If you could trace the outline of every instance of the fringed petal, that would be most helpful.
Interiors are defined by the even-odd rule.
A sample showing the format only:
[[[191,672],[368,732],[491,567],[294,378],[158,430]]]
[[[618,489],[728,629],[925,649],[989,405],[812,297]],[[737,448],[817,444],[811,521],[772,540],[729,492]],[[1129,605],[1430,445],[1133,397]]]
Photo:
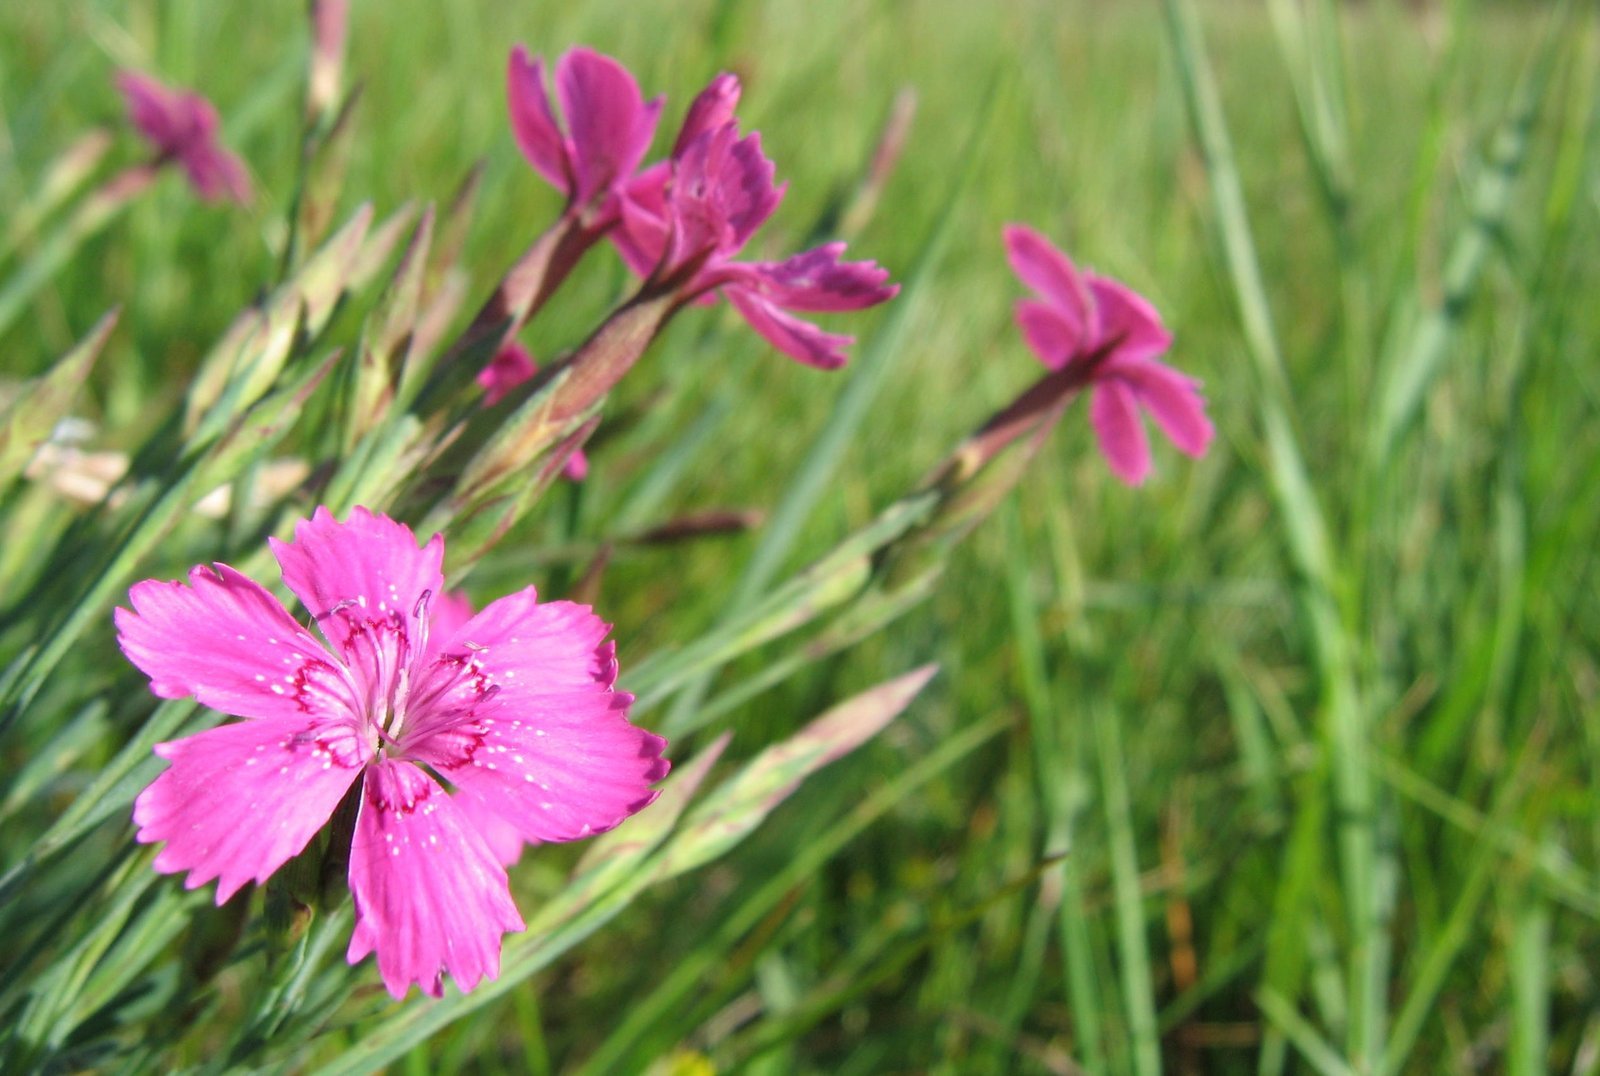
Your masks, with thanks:
[[[263,882],[287,860],[300,853],[331,816],[372,751],[357,733],[355,722],[272,719],[230,724],[156,747],[156,753],[172,763],[136,800],[133,815],[140,843],[167,842],[153,863],[157,870],[168,873],[189,872],[185,887],[193,889],[218,878],[216,901],[221,905],[248,881]]]
[[[790,315],[749,289],[730,284],[723,292],[731,303],[753,328],[784,354],[809,365],[824,369],[836,369],[846,364],[847,358],[844,349],[854,342],[854,337],[829,333],[814,325]]]
[[[356,908],[356,923],[346,957],[352,964],[375,950],[381,977],[392,996],[403,999],[413,982],[429,995],[442,996],[442,977],[447,971],[464,992],[498,975],[502,934],[525,928],[511,899],[506,874],[483,837],[440,785],[413,764],[385,759],[368,767],[349,864],[349,881]]]
[[[129,660],[150,677],[152,692],[164,698],[194,697],[202,704],[239,717],[300,720],[308,715],[328,720],[353,719],[360,701],[336,659],[288,614],[276,597],[255,582],[226,565],[193,568],[188,584],[147,579],[130,589],[132,611],[119,607],[114,614],[119,644]]]

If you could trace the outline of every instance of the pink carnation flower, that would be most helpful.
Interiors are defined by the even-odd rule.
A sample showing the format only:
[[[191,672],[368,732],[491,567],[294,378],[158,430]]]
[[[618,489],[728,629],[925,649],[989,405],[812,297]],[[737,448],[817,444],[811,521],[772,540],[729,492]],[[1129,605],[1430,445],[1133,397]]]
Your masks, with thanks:
[[[198,196],[210,202],[226,197],[245,204],[251,197],[251,187],[241,160],[221,146],[218,134],[219,121],[215,108],[200,94],[170,88],[153,79],[128,70],[117,74],[117,85],[124,98],[131,123],[154,148],[162,161],[176,161],[183,169]]]
[[[1047,367],[1058,370],[1075,363],[1092,362],[1090,414],[1100,446],[1114,474],[1130,485],[1140,485],[1150,473],[1152,456],[1138,411],[1143,408],[1180,451],[1197,458],[1203,454],[1214,434],[1197,381],[1156,360],[1170,348],[1171,337],[1148,301],[1122,283],[1079,269],[1041,234],[1018,224],[1004,228],[1004,239],[1012,269],[1039,297],[1018,302],[1015,316],[1030,347]]]
[[[762,152],[758,132],[741,138],[734,112],[741,90],[736,76],[720,74],[692,103],[669,159],[639,173],[619,190],[620,224],[610,234],[626,264],[644,278],[671,283],[686,302],[718,289],[751,325],[776,348],[799,361],[827,369],[842,366],[852,337],[828,333],[788,311],[828,312],[861,309],[884,302],[898,293],[898,285],[887,284],[888,272],[872,262],[841,262],[845,244],[830,243],[778,262],[740,262],[733,259],[778,206],[787,187],[774,185],[775,166]]]
[[[538,372],[538,367],[530,352],[520,343],[513,341],[501,349],[477,376],[477,383],[485,389],[484,406],[493,406],[513,388],[531,379]],[[588,460],[581,449],[569,456],[563,468],[563,475],[571,481],[583,481],[588,475]]]
[[[619,61],[585,48],[573,48],[561,56],[555,67],[555,88],[567,130],[558,123],[547,92],[544,62],[520,45],[513,50],[508,63],[507,88],[513,130],[520,149],[536,171],[567,196],[571,205],[605,207],[614,189],[634,172],[648,149],[664,101],[659,97],[646,104],[634,78]]]
[[[154,861],[159,872],[188,872],[189,889],[216,879],[219,905],[250,881],[260,883],[308,844],[357,781],[360,800],[347,872],[357,915],[347,955],[352,964],[375,950],[380,974],[392,995],[403,998],[412,983],[439,997],[445,971],[465,990],[498,974],[501,934],[524,929],[503,870],[526,842],[573,840],[611,828],[656,798],[649,786],[667,773],[663,740],[627,722],[630,695],[614,690],[617,664],[606,626],[586,605],[538,601],[532,587],[493,602],[479,613],[443,592],[441,537],[419,548],[409,528],[359,507],[341,524],[323,507],[287,543],[271,542],[287,586],[309,609],[328,646],[303,629],[268,590],[226,565],[194,568],[187,584],[147,579],[130,590],[132,609],[115,610],[121,648],[163,698],[194,697],[203,704],[246,719],[156,747],[171,764],[138,798],[133,811],[140,842],[167,842]]]

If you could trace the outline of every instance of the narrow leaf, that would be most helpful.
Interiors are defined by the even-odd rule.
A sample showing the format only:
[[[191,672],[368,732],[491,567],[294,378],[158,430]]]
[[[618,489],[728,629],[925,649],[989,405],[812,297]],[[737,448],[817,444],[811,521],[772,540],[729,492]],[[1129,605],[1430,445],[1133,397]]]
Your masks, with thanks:
[[[723,854],[752,830],[810,774],[855,750],[900,714],[938,670],[930,664],[871,689],[832,708],[789,739],[762,751],[741,773],[718,788],[688,814],[682,831],[665,852],[660,869],[663,878],[683,873]]]

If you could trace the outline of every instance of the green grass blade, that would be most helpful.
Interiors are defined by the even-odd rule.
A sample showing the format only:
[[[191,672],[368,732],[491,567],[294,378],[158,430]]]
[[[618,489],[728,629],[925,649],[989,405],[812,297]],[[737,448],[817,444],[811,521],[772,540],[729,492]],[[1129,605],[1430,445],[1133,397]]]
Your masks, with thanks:
[[[1140,883],[1129,791],[1126,774],[1127,765],[1122,746],[1120,720],[1110,708],[1102,708],[1094,716],[1099,771],[1109,836],[1117,929],[1119,962],[1128,1030],[1132,1045],[1134,1071],[1144,1076],[1153,1076],[1161,1071],[1160,1044]]]

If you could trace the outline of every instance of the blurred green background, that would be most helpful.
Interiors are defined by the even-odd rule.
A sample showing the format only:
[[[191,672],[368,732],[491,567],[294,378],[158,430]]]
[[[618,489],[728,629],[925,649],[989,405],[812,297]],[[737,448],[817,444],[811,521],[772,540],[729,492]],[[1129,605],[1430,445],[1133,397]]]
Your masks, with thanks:
[[[1599,487],[1600,167],[1596,153],[1600,20],[1589,6],[1223,0],[1170,7],[1138,0],[975,4],[943,0],[535,4],[354,0],[347,71],[364,85],[345,205],[447,199],[475,160],[486,159],[485,194],[467,245],[474,304],[560,206],[515,150],[504,111],[504,57],[517,41],[550,58],[576,42],[616,55],[668,102],[659,151],[691,96],[720,68],[745,80],[741,111],[791,187],[754,251],[775,258],[833,233],[901,89],[917,99],[906,151],[850,251],[905,277],[938,229],[949,245],[911,289],[903,336],[875,348],[884,311],[830,322],[860,337],[855,360],[897,364],[785,564],[800,567],[912,485],[956,440],[1037,376],[1009,314],[1022,289],[1004,266],[999,227],[1031,223],[1085,263],[1150,295],[1176,336],[1171,362],[1202,379],[1220,437],[1198,464],[1157,443],[1155,479],[1127,490],[1104,468],[1081,410],[1069,416],[1014,498],[957,553],[934,600],[882,635],[756,698],[724,719],[744,756],[844,695],[928,659],[944,666],[931,691],[879,741],[812,782],[732,857],[649,895],[553,969],[413,1051],[404,1071],[963,1072],[1595,1071],[1600,1062],[1599,618],[1590,599]],[[24,204],[48,161],[89,125],[121,122],[111,72],[133,66],[211,96],[261,192],[250,210],[199,206],[173,177],[85,248],[0,339],[5,374],[35,374],[117,302],[125,313],[82,405],[114,449],[180,396],[202,353],[274,272],[295,165],[305,36],[301,6],[190,2],[9,4],[0,9],[0,204]],[[530,578],[548,593],[570,586],[594,538],[708,508],[772,509],[849,377],[789,363],[722,307],[685,313],[617,393],[582,488],[561,487],[472,584],[486,598]],[[715,623],[759,533],[618,555],[595,603],[616,628],[622,665]],[[627,274],[607,252],[588,261],[523,338],[542,357],[574,345],[625,291]],[[835,855],[766,904],[760,888],[810,839],[878,802],[888,806]],[[889,783],[966,729],[1001,716],[1002,731],[910,791]],[[524,908],[561,882],[571,851],[536,852],[513,876]],[[207,554],[177,542],[147,574],[170,577]],[[328,1059],[362,1035],[359,1022],[317,1039],[310,1057]],[[642,490],[649,463],[672,450],[684,461],[670,482]],[[974,155],[965,191],[946,220],[945,198]],[[729,669],[727,683],[761,670],[759,654]]]

